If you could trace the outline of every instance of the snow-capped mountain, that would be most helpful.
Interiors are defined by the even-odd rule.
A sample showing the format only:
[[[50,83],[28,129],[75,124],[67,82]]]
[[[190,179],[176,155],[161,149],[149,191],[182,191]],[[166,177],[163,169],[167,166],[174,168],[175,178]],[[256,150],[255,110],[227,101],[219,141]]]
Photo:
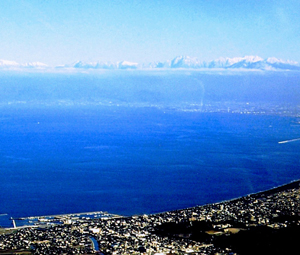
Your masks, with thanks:
[[[78,61],[70,65],[65,65],[64,67],[74,68],[91,69],[135,69],[138,67],[138,63],[137,63],[126,61],[119,62],[115,64],[108,62],[88,62]]]
[[[96,69],[113,69],[117,66],[109,62],[88,62],[78,61],[70,65],[61,66],[63,67],[61,68],[65,67],[72,68],[76,68],[91,69],[89,68]]]
[[[123,61],[115,63],[107,62],[88,62],[78,61],[69,65],[56,66],[56,68],[62,69],[66,68],[77,69],[158,69],[162,68],[167,69],[228,69],[273,70],[300,70],[300,64],[294,61],[283,60],[272,57],[264,59],[258,56],[249,56],[230,58],[226,57],[222,57],[212,61],[208,62],[201,61],[195,57],[183,56],[178,56],[173,59],[163,62],[140,64],[135,62]],[[0,69],[21,69],[25,68],[36,69],[49,69],[49,66],[40,62],[32,62],[21,64],[14,61],[0,59]]]
[[[273,58],[267,58],[265,61],[267,64],[273,68],[278,69],[298,70],[300,70],[300,66],[297,62],[288,60],[286,61],[272,57]]]
[[[23,64],[18,63],[14,61],[6,60],[2,60],[1,58],[0,63],[0,68],[7,69],[31,68],[38,68],[36,69],[45,68],[49,66],[45,64],[40,62],[31,62]]]
[[[139,64],[135,62],[124,61],[115,63],[107,62],[88,62],[78,61],[70,65],[61,66],[60,69],[65,67],[69,68],[92,69],[157,69],[162,68],[169,69],[167,68],[176,69],[204,69],[243,69],[266,70],[300,70],[300,66],[297,62],[291,61],[286,61],[275,58],[270,58],[264,59],[258,56],[249,56],[230,58],[226,57],[222,57],[212,61],[208,62],[201,61],[195,57],[183,56],[178,56],[170,61],[150,63],[143,64]]]
[[[121,69],[136,69],[138,67],[138,63],[131,62],[125,61],[120,62],[118,64],[118,68]]]
[[[49,66],[41,62],[28,62],[30,63],[26,63],[20,66],[23,66],[21,67],[34,68],[45,68]]]
[[[263,59],[257,56],[247,56],[243,57],[227,58],[222,57],[218,59],[212,61],[207,64],[207,67],[210,68],[229,68],[227,67],[236,68],[242,68],[247,66],[253,63],[256,63],[263,60]]]
[[[228,68],[239,68],[250,69],[271,70],[281,69],[286,70],[300,70],[300,67],[297,62],[290,61],[286,61],[275,58],[271,58],[263,59],[259,57],[247,56],[246,57],[227,67]]]
[[[187,56],[177,56],[179,57],[175,57],[171,62],[170,67],[173,68],[199,68],[203,67],[203,62],[200,61],[196,58],[191,57]]]
[[[3,68],[8,68],[15,67],[15,68],[20,66],[20,64],[14,61],[12,61],[0,59],[0,67]]]
[[[221,58],[208,62],[200,62],[197,58],[193,58],[186,56],[180,56],[173,59],[170,66],[172,68],[195,68],[193,69],[206,68],[212,69],[214,68],[237,69],[249,69],[270,70],[274,70],[278,69],[287,70],[300,70],[300,67],[298,63],[293,61],[286,61],[275,58],[270,58],[264,59],[258,56],[250,56],[231,58]]]

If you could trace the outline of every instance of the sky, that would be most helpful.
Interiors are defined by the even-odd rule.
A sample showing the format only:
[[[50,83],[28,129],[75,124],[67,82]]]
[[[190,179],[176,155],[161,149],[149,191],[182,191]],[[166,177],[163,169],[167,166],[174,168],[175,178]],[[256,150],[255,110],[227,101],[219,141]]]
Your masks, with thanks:
[[[263,58],[276,57],[285,60],[292,60],[300,62],[300,0],[294,0],[149,0],[9,0],[0,2],[0,59],[11,60],[20,63],[34,62],[38,61],[53,66],[73,63],[78,60],[87,61],[107,61],[116,62],[125,60],[133,62],[145,63],[170,60],[179,55],[195,57],[203,61],[208,61],[223,57],[241,57],[247,55],[256,55]]]

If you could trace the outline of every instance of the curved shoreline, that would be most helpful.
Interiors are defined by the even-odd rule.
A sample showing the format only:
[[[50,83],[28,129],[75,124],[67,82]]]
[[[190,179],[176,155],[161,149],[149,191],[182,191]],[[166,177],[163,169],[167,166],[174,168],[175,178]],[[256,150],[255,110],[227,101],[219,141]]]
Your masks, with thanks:
[[[300,185],[300,179],[296,180],[294,180],[288,183],[277,186],[266,190],[255,192],[257,193],[251,193],[235,198],[227,200],[219,201],[221,202],[211,203],[212,204],[218,204],[220,203],[234,201],[244,197],[254,197],[258,198],[263,195],[270,195],[279,192],[295,188],[298,188]]]
[[[270,195],[278,192],[287,190],[300,187],[300,179],[297,179],[285,184],[280,185],[267,190],[256,192],[258,193],[251,193],[241,196],[226,200],[222,200],[217,202],[204,204],[202,205],[197,205],[189,207],[172,210],[168,211],[164,211],[151,214],[148,215],[157,215],[169,212],[173,212],[200,207],[210,205],[215,205],[227,202],[233,202],[240,199],[244,197],[253,197],[258,198],[264,195]],[[127,216],[129,217],[133,216],[132,214],[131,216]]]
[[[223,200],[218,202],[210,203],[183,208],[178,208],[178,209],[147,214],[150,215],[156,215],[163,214],[169,212],[173,212],[205,206],[210,205],[215,205],[220,204],[226,202],[233,202],[240,199],[244,197],[250,197],[259,198],[263,196],[269,195],[283,191],[295,188],[299,188],[300,184],[300,179],[294,180],[289,183],[277,186],[267,190],[256,192],[258,193],[250,193],[246,195],[227,200]],[[48,215],[31,216],[27,217],[22,217],[14,218],[10,217],[10,220],[30,220],[35,219],[38,221],[41,219],[48,219],[52,218],[59,219],[62,221],[69,220],[76,217],[85,216],[89,216],[87,215],[93,216],[102,215],[99,217],[110,218],[114,218],[129,217],[140,216],[139,214],[129,215],[130,216],[116,214],[100,211],[95,211],[93,212],[69,213],[64,214]],[[16,227],[17,228],[32,227],[42,225],[38,224],[36,225],[24,225]],[[3,229],[13,229],[13,227],[3,227]],[[4,216],[9,214],[0,214]]]

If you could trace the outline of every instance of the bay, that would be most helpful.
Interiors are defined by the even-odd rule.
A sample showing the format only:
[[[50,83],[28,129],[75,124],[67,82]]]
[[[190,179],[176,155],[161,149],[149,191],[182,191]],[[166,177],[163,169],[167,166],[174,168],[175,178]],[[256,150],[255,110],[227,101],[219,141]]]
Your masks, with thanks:
[[[0,126],[1,156],[1,212],[14,217],[93,211],[107,211],[124,215],[160,212],[224,200],[267,189],[299,178],[299,141],[281,144],[277,142],[299,137],[299,126],[294,124],[297,119],[292,117],[261,115],[249,115],[226,113],[211,113],[178,111],[153,108],[98,107],[30,110],[30,109],[7,112]]]
[[[20,217],[96,211],[104,211],[125,215],[162,212],[229,199],[271,188],[300,178],[299,136],[299,74],[295,72],[203,73],[199,72],[154,73],[109,72],[102,74],[29,74],[0,73],[0,226],[12,226],[9,217]],[[292,140],[286,144],[278,142]]]

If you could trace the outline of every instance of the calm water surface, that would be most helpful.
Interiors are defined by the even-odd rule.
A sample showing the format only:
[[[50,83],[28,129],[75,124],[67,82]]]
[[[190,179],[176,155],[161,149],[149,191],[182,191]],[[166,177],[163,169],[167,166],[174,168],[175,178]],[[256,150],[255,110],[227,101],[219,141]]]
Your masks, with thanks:
[[[300,77],[298,72],[229,72],[213,73],[191,72],[111,72],[96,74],[36,74],[32,73],[20,74],[2,72],[0,78],[0,225],[10,224],[9,217],[15,217],[96,211],[105,211],[126,215],[161,212],[229,199],[266,189],[300,178],[299,164],[300,141],[281,144],[277,142],[300,137],[299,118],[282,116],[287,109],[292,117],[299,113]],[[241,112],[251,110],[252,114],[227,113],[233,111]],[[265,111],[269,114],[254,115],[255,111]]]
[[[43,215],[101,210],[126,215],[159,212],[219,201],[266,189],[300,178],[299,163],[299,141],[278,145],[280,141],[299,137],[299,125],[295,124],[296,119],[291,117],[218,113],[187,112],[146,107],[97,107],[25,109],[12,110],[2,114],[0,125],[0,146],[1,170],[0,197],[1,205],[0,212],[14,217],[36,215]]]

